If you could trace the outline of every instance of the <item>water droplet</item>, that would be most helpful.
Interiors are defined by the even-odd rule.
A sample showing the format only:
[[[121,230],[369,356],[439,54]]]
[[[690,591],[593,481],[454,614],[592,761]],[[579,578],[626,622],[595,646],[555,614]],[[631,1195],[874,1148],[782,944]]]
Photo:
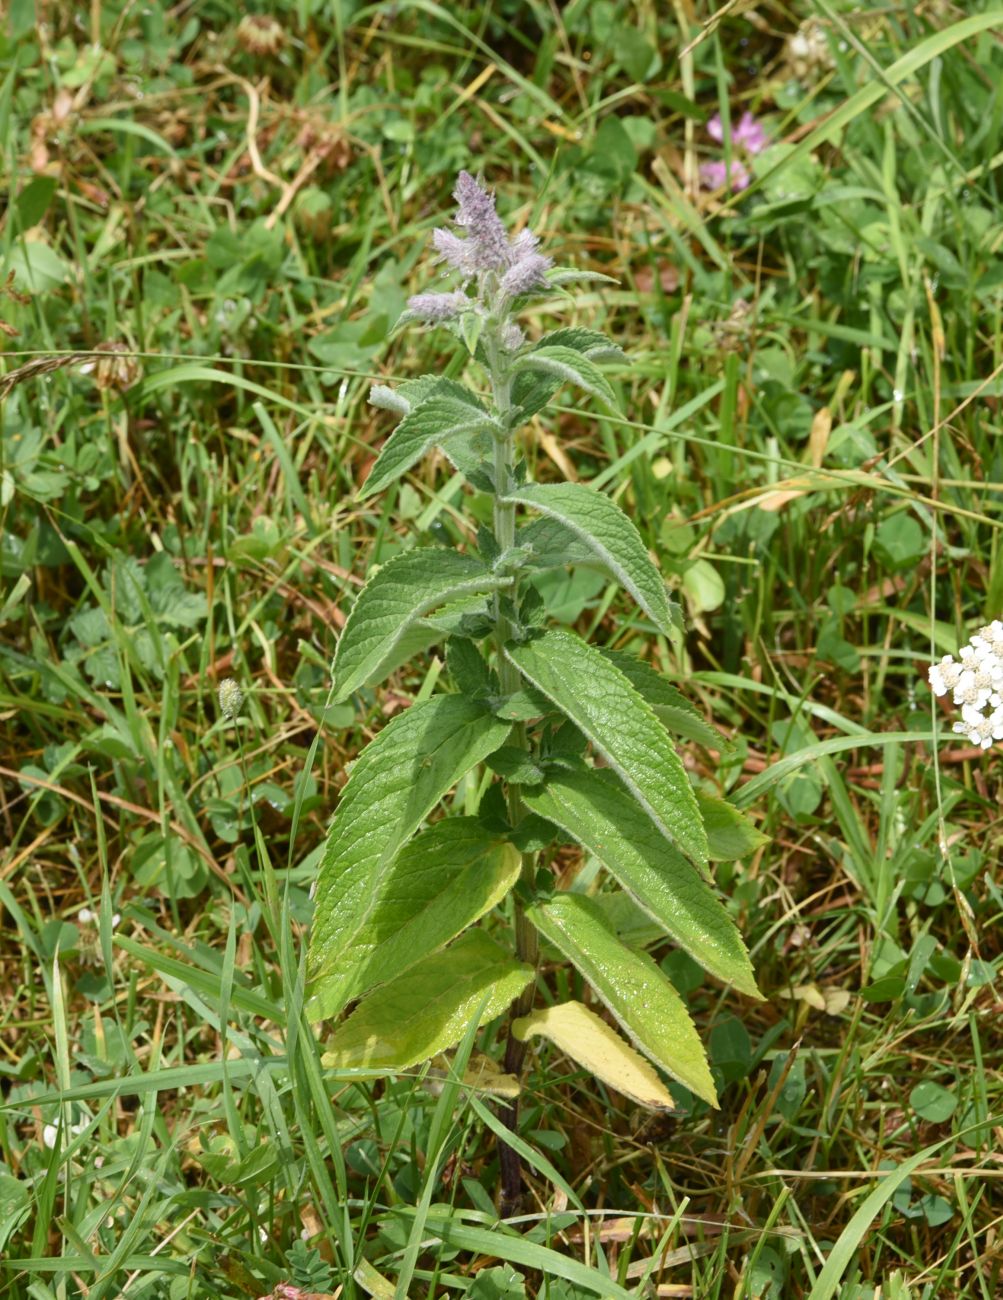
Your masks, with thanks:
[[[901,403],[904,399],[904,395],[902,391],[897,388],[893,390],[893,398],[896,403]]]

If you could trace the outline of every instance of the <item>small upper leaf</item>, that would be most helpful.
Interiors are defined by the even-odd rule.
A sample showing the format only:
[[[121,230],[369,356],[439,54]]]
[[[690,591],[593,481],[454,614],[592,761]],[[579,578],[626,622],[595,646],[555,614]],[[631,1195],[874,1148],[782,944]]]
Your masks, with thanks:
[[[582,1003],[572,1001],[539,1010],[512,1023],[515,1037],[523,1041],[539,1036],[550,1040],[567,1056],[609,1086],[647,1107],[662,1110],[673,1109],[673,1101],[654,1069],[603,1020]]]
[[[381,490],[408,470],[433,446],[442,446],[448,455],[450,440],[460,441],[476,434],[485,435],[480,457],[488,460],[493,452],[490,434],[499,430],[496,421],[474,394],[453,380],[439,379],[429,395],[416,403],[395,428],[384,445],[359,495],[364,497]],[[469,450],[463,458],[469,461],[472,457]]]
[[[717,1106],[717,1097],[703,1047],[683,1002],[670,981],[647,954],[633,951],[620,941],[595,901],[579,894],[560,893],[546,903],[532,907],[527,914],[535,927],[579,970],[640,1051],[708,1103]]]
[[[666,635],[672,634],[672,619],[664,581],[651,560],[641,537],[631,520],[609,497],[583,484],[573,483],[539,484],[533,483],[511,491],[505,499],[530,506],[545,516],[556,520],[593,552],[597,562],[615,577]]]
[[[441,695],[411,706],[382,729],[356,761],[342,794],[328,835],[319,873],[316,903],[308,954],[308,976],[314,982],[327,971],[340,969],[343,956],[366,923],[383,879],[392,871],[394,857],[440,799],[459,778],[506,741],[510,725],[493,717],[479,703],[454,695]]]
[[[459,1043],[475,1016],[481,1024],[502,1013],[533,979],[534,968],[514,959],[479,929],[469,931],[451,946],[424,959],[406,973],[369,994],[334,1033],[322,1063],[331,1068],[367,1067],[402,1070],[424,1061]]]
[[[506,653],[532,685],[553,701],[581,730],[621,778],[661,832],[674,840],[693,861],[705,868],[708,860],[707,839],[692,786],[672,743],[658,719],[621,671],[597,650],[569,631],[550,629],[526,644],[506,647]]]
[[[538,372],[550,376],[561,382],[570,382],[596,398],[608,409],[614,412],[618,411],[617,397],[609,382],[596,363],[571,347],[561,346],[544,347],[523,354],[515,363],[513,370],[516,375],[527,371]]]
[[[462,596],[504,588],[512,579],[492,574],[478,558],[442,548],[420,548],[394,556],[369,580],[359,594],[339,638],[334,662],[335,702],[339,702],[364,685],[379,680],[403,635],[433,608]]]

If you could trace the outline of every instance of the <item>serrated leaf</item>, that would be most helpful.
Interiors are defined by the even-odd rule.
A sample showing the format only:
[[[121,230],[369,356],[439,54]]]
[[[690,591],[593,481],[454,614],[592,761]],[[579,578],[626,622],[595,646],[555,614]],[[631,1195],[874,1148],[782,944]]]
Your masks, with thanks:
[[[554,1043],[564,1054],[612,1088],[651,1109],[666,1110],[673,1108],[672,1098],[651,1066],[608,1025],[590,1009],[579,1002],[572,1001],[542,1009],[513,1021],[513,1032],[522,1042],[540,1036]]]
[[[517,533],[516,544],[530,547],[530,565],[536,569],[558,568],[572,565],[585,565],[600,568],[594,550],[581,541],[577,535],[555,519],[541,516],[520,528]]]
[[[339,639],[334,661],[335,704],[343,700],[360,687],[380,680],[402,637],[434,608],[467,595],[498,590],[511,584],[511,578],[492,574],[478,558],[442,548],[420,548],[394,556],[369,580],[358,595]]]
[[[593,396],[614,413],[619,412],[616,395],[609,382],[596,363],[572,348],[558,346],[538,348],[519,357],[512,369],[516,375],[529,372],[544,374],[561,382],[571,383]]]
[[[733,748],[731,741],[707,722],[690,701],[647,662],[625,652],[602,648],[601,653],[619,668],[648,703],[668,730],[675,735],[717,750],[728,750]]]
[[[540,785],[544,779],[544,772],[525,749],[514,745],[507,745],[499,748],[488,758],[488,765],[492,771],[506,779],[510,784],[521,785]]]
[[[457,690],[462,694],[472,696],[498,689],[497,677],[489,668],[480,652],[471,641],[455,636],[447,642],[446,661],[447,669]]]
[[[342,951],[351,943],[368,915],[372,899],[397,854],[442,796],[469,770],[505,742],[511,727],[485,711],[478,703],[456,695],[442,695],[414,705],[383,728],[355,762],[329,830],[318,877],[316,904],[308,952],[308,975],[313,981],[338,963]]]
[[[311,1018],[331,1018],[346,1004],[378,984],[392,980],[432,952],[444,946],[503,899],[519,878],[521,863],[520,852],[483,828],[478,818],[446,818],[429,827],[404,846],[384,873],[375,880],[370,900],[354,931],[346,934],[336,957],[330,952],[328,963],[312,986]]]
[[[554,773],[543,790],[522,792],[524,801],[532,810],[559,826],[590,852],[669,936],[709,973],[751,997],[760,998],[745,945],[716,892],[664,838],[639,809],[623,787],[596,771]]]
[[[708,839],[710,859],[714,861],[732,861],[746,857],[769,842],[770,837],[762,833],[732,804],[723,798],[697,790],[696,794]]]
[[[449,454],[450,441],[468,439],[479,434],[485,435],[481,459],[489,459],[492,454],[492,434],[498,427],[495,420],[473,393],[453,381],[440,379],[430,394],[416,403],[396,427],[384,445],[359,495],[365,497],[381,490],[404,473],[434,446],[441,446]],[[473,454],[467,445],[465,460]]]
[[[471,930],[448,948],[423,959],[408,972],[369,994],[333,1035],[322,1063],[331,1068],[373,1067],[393,1070],[412,1067],[459,1043],[475,1016],[481,1024],[502,1013],[534,978],[534,968],[516,960],[479,930]]]
[[[529,506],[566,527],[593,553],[597,562],[625,588],[659,628],[668,635],[673,627],[664,581],[651,560],[641,537],[631,520],[609,497],[583,484],[571,483],[529,484],[508,493],[504,500]]]
[[[550,699],[574,722],[623,780],[631,793],[662,833],[673,840],[694,861],[705,868],[708,860],[707,841],[693,788],[665,730],[623,673],[597,650],[569,631],[551,629],[524,645],[506,647],[506,654],[528,681]]]
[[[563,346],[571,348],[594,361],[626,361],[627,357],[621,348],[605,335],[600,332],[577,327],[565,327],[544,334],[537,342],[532,350],[535,351],[545,347]]]
[[[706,1054],[683,1001],[668,978],[647,954],[633,951],[621,942],[592,898],[562,892],[548,902],[531,907],[526,913],[533,924],[582,974],[634,1044],[649,1059],[711,1105],[717,1107],[717,1098]]]

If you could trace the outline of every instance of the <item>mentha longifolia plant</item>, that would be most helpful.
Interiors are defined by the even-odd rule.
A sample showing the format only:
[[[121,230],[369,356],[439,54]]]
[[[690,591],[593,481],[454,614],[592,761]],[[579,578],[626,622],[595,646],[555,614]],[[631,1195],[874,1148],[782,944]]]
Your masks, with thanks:
[[[612,500],[580,482],[529,482],[517,434],[567,384],[614,411],[617,396],[597,363],[624,357],[606,337],[588,329],[563,327],[530,342],[514,317],[527,300],[573,281],[607,278],[554,267],[528,229],[510,239],[490,193],[464,171],[456,184],[456,230],[436,229],[433,244],[457,287],[411,298],[403,320],[448,328],[476,363],[476,387],[434,375],[372,390],[371,402],[400,416],[361,492],[366,497],[385,489],[435,447],[444,453],[476,492],[491,498],[492,527],[471,525],[472,540],[463,550],[421,545],[397,555],[374,573],[357,597],[337,645],[333,693],[338,702],[382,680],[421,649],[444,642],[448,684],[391,720],[356,759],[340,798],[322,857],[308,957],[309,994],[314,1019],[341,1019],[330,1038],[327,1065],[392,1071],[415,1067],[462,1042],[471,1024],[491,1021],[512,1007],[503,1075],[490,1086],[513,1095],[528,1041],[543,1038],[627,1097],[656,1109],[673,1105],[659,1070],[714,1106],[717,1098],[705,1052],[681,998],[655,960],[620,939],[616,922],[638,907],[711,975],[752,997],[759,997],[746,948],[714,886],[710,863],[749,854],[764,838],[725,800],[694,788],[674,747],[673,735],[718,749],[725,743],[681,694],[640,658],[593,645],[567,628],[552,626],[534,578],[544,571],[574,565],[597,566],[629,594],[656,635],[673,636],[674,610],[637,529]],[[558,889],[549,866],[556,845],[575,843],[605,869],[595,887]],[[571,963],[588,987],[587,1001],[536,998],[541,940],[547,961]],[[449,791],[471,773],[470,815],[437,815]]]

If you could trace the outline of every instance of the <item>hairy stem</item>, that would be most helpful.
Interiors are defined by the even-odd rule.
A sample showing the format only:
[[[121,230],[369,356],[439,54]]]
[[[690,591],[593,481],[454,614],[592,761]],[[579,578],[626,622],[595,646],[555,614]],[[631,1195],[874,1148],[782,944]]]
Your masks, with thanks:
[[[513,485],[514,435],[510,433],[495,441],[495,495],[493,507],[493,522],[496,541],[503,552],[513,546],[515,539],[515,505],[503,500]],[[496,412],[504,423],[511,409],[511,379],[502,357],[499,332],[485,340]],[[518,670],[505,657],[503,648],[513,632],[511,621],[503,609],[500,597],[496,597],[496,623],[495,636],[500,687],[503,694],[511,694],[521,686]],[[511,1147],[503,1142],[499,1148],[502,1183],[502,1211],[509,1214],[517,1209],[521,1196],[522,1172],[519,1157]],[[535,985],[531,983],[512,1007],[505,1056],[505,1072],[520,1076],[524,1060],[525,1044],[516,1039],[511,1028],[511,1021],[530,1012],[534,1001]],[[538,960],[538,935],[526,917],[521,902],[515,901],[516,952],[519,959],[535,967]],[[506,795],[510,823],[517,825],[525,811],[517,787],[508,785]],[[535,878],[536,854],[527,853],[522,856],[522,881],[532,886]],[[501,1111],[503,1122],[514,1133],[518,1124],[518,1102],[514,1101]],[[520,724],[513,731],[512,744],[529,748],[524,726]],[[510,599],[516,600],[515,585],[509,592]]]

